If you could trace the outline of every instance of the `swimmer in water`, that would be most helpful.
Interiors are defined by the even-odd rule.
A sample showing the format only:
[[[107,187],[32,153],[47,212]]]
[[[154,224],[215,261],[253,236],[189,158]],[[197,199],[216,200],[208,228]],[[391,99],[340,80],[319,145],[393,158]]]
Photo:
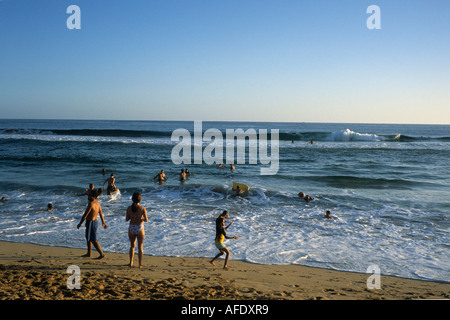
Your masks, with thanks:
[[[110,177],[104,181],[103,188],[104,190],[106,182],[108,182],[107,193],[109,195],[117,191],[118,191],[118,189],[115,185],[115,182],[114,173],[111,173]]]
[[[242,191],[238,185],[236,188],[236,196],[240,196],[244,193],[243,189]]]
[[[165,175],[164,170],[160,170],[162,171],[156,175],[152,180],[156,180],[160,182],[166,181],[167,179]]]
[[[180,181],[182,182],[186,181],[187,177],[185,171],[184,173],[184,169],[181,169],[180,177]]]
[[[81,194],[76,193],[77,196],[88,196],[95,191],[94,188],[94,184],[90,183],[92,184],[89,184],[89,189],[85,189],[85,193]]]
[[[335,218],[331,216],[331,213],[328,209],[326,212],[326,216],[325,214],[324,218],[329,219],[333,219]]]
[[[312,196],[306,195],[302,192],[301,191],[298,195],[298,197],[304,200],[306,201],[304,202],[308,202],[314,199],[315,198],[310,197]]]

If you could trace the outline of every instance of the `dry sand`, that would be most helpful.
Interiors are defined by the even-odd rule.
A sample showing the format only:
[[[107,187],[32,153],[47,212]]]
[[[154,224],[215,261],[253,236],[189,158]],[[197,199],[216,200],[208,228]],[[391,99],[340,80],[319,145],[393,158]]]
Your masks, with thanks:
[[[222,270],[223,260],[218,260],[214,268],[206,258],[188,258],[144,256],[143,262],[145,269],[127,267],[129,254],[106,253],[106,258],[96,261],[98,254],[94,249],[92,258],[81,257],[87,250],[70,248],[8,242],[0,242],[0,299],[5,300],[135,300],[139,299],[156,300],[184,299],[191,300],[320,300],[327,299],[331,300],[416,299],[450,299],[450,283],[445,283],[415,280],[381,275],[381,289],[368,290],[366,281],[371,274],[335,271],[294,265],[260,265],[231,260],[229,264],[229,270]],[[71,276],[67,272],[67,268],[72,265],[79,266],[81,273],[81,289],[67,289],[67,279]],[[137,264],[137,254],[134,263]]]

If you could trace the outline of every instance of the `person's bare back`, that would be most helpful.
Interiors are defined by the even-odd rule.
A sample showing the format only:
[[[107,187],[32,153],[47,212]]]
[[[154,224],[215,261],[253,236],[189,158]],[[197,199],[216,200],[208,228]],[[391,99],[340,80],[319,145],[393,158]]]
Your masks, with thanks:
[[[134,213],[131,206],[127,209],[126,221],[130,221],[130,224],[135,225],[139,225],[144,222],[148,221],[146,208],[142,206],[138,205],[136,209],[138,209]]]

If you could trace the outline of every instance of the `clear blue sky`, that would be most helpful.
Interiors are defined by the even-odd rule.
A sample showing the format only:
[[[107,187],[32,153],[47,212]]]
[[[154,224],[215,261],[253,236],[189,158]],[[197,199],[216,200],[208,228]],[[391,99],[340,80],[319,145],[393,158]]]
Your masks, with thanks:
[[[307,1],[293,0],[129,0],[125,1],[83,0],[2,0],[0,6],[0,118],[198,120],[417,123],[450,123],[450,1],[446,0],[311,0]],[[381,8],[381,30],[370,30],[366,27],[367,7],[374,4]],[[81,30],[68,30],[66,8],[73,3],[81,8]]]

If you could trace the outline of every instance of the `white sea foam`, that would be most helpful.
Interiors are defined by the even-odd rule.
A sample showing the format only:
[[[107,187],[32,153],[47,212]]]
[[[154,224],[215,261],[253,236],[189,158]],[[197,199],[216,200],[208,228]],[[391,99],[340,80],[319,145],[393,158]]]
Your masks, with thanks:
[[[150,222],[145,223],[146,235],[144,250],[146,254],[172,256],[213,257],[218,252],[214,245],[215,219],[225,208],[236,222],[226,231],[229,236],[237,235],[241,239],[225,241],[231,252],[231,258],[264,264],[298,264],[343,270],[365,272],[370,264],[379,264],[382,274],[447,281],[450,277],[449,268],[448,175],[447,167],[449,143],[445,141],[413,140],[404,142],[394,141],[392,132],[404,132],[409,136],[422,135],[414,128],[382,128],[357,125],[345,130],[346,125],[313,125],[313,130],[321,140],[312,145],[305,141],[284,140],[280,156],[280,173],[273,177],[260,177],[256,166],[238,166],[234,172],[214,166],[201,165],[189,167],[194,174],[182,185],[177,177],[181,167],[173,165],[169,160],[173,142],[157,135],[148,137],[76,136],[29,133],[20,138],[18,134],[5,134],[0,139],[9,147],[0,150],[2,184],[0,194],[6,196],[7,201],[0,204],[0,239],[72,247],[85,248],[84,227],[78,230],[76,226],[87,205],[87,197],[75,197],[74,193],[83,191],[90,182],[100,187],[105,178],[100,172],[103,167],[115,173],[121,196],[114,199],[103,194],[100,198],[108,229],[99,228],[100,243],[106,251],[127,253],[129,249],[125,213],[134,191],[141,191],[143,198],[141,204],[147,207]],[[230,190],[233,182],[247,183],[251,188],[248,198],[235,197]],[[164,185],[155,183],[150,179],[163,168],[170,179]],[[307,204],[296,195],[302,190],[316,199]],[[336,219],[329,220],[322,218],[329,208]],[[46,212],[47,202],[53,202],[55,211]],[[430,133],[425,135],[448,136],[446,132]],[[302,124],[301,132],[307,132],[310,125]],[[29,138],[34,134],[36,139],[30,143]]]
[[[381,141],[386,139],[382,137],[375,134],[361,133],[355,132],[349,129],[345,129],[347,130],[343,130],[335,132],[334,132],[324,140],[329,141],[341,141],[345,142],[352,141]]]

